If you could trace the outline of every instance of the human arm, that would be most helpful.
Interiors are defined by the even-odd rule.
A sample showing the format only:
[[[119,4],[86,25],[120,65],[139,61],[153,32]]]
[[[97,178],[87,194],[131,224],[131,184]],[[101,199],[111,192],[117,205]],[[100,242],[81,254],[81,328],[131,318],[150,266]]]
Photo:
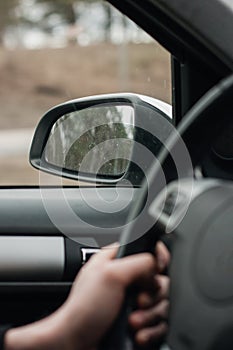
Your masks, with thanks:
[[[10,330],[6,333],[5,340],[5,350],[41,350],[45,349],[56,350],[91,350],[97,348],[100,341],[103,336],[110,327],[117,315],[123,302],[127,288],[133,283],[146,284],[151,281],[156,270],[156,265],[155,260],[151,254],[142,254],[121,259],[114,259],[118,248],[105,248],[103,251],[93,256],[89,263],[87,263],[77,276],[68,299],[57,311],[47,318],[32,324]]]

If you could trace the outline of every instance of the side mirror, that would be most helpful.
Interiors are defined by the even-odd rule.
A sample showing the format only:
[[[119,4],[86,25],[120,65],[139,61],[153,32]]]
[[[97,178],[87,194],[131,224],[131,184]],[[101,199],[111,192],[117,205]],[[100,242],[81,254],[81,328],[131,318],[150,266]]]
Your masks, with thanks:
[[[152,125],[156,122],[156,116],[171,120],[171,107],[166,103],[144,96],[133,94],[113,94],[88,97],[67,102],[57,106],[47,112],[37,127],[30,150],[30,162],[36,168],[57,175],[72,179],[105,183],[117,183],[121,178],[134,179],[134,184],[140,183],[143,177],[143,172],[133,159],[135,154],[135,141],[147,143],[146,148],[152,142],[151,137],[146,137],[145,129],[151,130]],[[148,119],[144,115],[150,116],[150,125],[140,127],[141,121]]]

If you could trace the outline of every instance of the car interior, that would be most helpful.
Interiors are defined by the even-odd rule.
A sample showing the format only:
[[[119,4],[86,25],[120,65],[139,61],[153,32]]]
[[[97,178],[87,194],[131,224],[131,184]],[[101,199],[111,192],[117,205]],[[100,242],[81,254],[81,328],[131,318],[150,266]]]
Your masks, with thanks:
[[[151,252],[156,242],[161,239],[171,247],[172,261],[169,271],[171,282],[169,321],[169,331],[166,342],[171,350],[193,349],[206,350],[229,349],[233,346],[232,329],[233,322],[232,235],[233,174],[232,170],[233,148],[232,144],[233,126],[231,117],[233,89],[233,48],[232,43],[233,21],[233,3],[222,0],[186,2],[180,0],[168,1],[162,0],[108,0],[111,4],[161,44],[171,54],[172,88],[172,114],[169,104],[135,93],[110,93],[79,98],[57,105],[44,114],[36,127],[29,154],[30,164],[40,172],[40,184],[36,186],[22,186],[0,187],[0,324],[22,325],[40,319],[56,310],[66,299],[76,275],[89,258],[105,245],[121,241],[117,258],[146,251]],[[127,328],[118,326],[128,315],[122,313],[114,326],[114,331],[101,349],[126,349],[130,341],[134,345]],[[58,178],[58,186],[48,186],[45,180],[49,173]],[[75,141],[82,136],[88,148],[83,156],[81,144]],[[77,186],[62,185],[63,177],[77,182]],[[99,140],[100,133],[106,135]]]

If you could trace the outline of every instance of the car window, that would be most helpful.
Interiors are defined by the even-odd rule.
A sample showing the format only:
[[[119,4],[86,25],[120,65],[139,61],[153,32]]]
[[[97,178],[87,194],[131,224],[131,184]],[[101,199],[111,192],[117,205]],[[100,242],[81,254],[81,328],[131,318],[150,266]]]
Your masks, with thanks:
[[[1,79],[0,92],[1,113],[0,124],[0,157],[1,167],[0,186],[21,185],[40,185],[40,173],[29,165],[28,155],[33,132],[39,120],[46,111],[55,105],[68,100],[80,97],[105,93],[120,92],[133,92],[151,96],[171,104],[171,78],[169,53],[137,26],[110,5],[102,1],[74,1],[22,0],[18,1],[0,2],[0,17],[0,75]],[[43,184],[53,185],[59,182],[56,177],[47,175],[46,181],[43,176]],[[75,185],[75,182],[66,181],[63,183]]]

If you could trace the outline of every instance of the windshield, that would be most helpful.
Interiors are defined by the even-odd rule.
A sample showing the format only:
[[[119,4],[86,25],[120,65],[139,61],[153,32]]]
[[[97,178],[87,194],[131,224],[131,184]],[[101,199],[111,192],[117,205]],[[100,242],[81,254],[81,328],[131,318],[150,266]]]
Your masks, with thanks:
[[[133,92],[155,97],[171,104],[171,79],[169,54],[163,48],[132,22],[104,1],[78,1],[21,0],[0,2],[0,74],[1,78],[0,93],[1,112],[0,125],[0,157],[1,167],[0,186],[23,185],[40,185],[40,173],[31,167],[28,160],[30,145],[36,125],[45,112],[55,105],[74,98],[105,93],[120,92]],[[47,175],[45,184],[54,185],[57,180],[55,176]],[[66,180],[66,184],[77,184]]]

